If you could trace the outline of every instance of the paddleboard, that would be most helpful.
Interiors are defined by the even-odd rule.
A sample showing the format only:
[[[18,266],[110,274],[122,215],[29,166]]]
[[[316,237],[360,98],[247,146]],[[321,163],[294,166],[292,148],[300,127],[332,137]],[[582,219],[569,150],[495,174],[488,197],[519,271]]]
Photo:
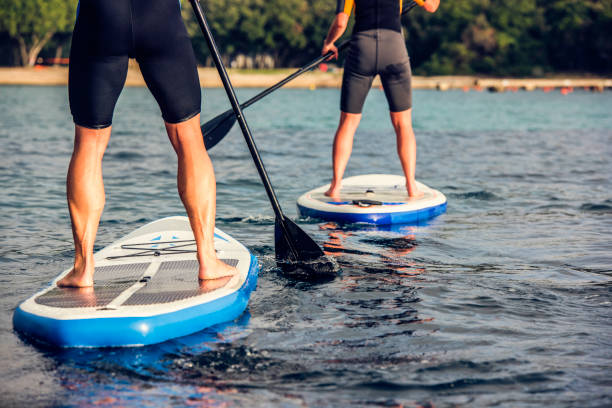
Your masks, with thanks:
[[[13,322],[15,330],[38,341],[61,347],[103,347],[148,345],[191,334],[216,324],[234,320],[242,314],[256,285],[258,270],[257,258],[237,240],[216,228],[214,242],[218,258],[237,268],[239,273],[230,278],[199,282],[195,242],[188,218],[182,215],[157,220],[142,227],[95,253],[94,288],[58,288],[55,283],[71,270],[63,272],[47,287],[20,304],[14,313]]]
[[[417,181],[418,188],[425,194],[417,199],[412,199],[408,196],[405,185],[405,178],[401,176],[384,174],[371,174],[351,177],[343,179],[342,186],[339,197],[333,198],[325,196],[324,192],[329,189],[329,184],[314,189],[303,194],[297,201],[298,212],[302,216],[343,223],[363,223],[381,225],[418,223],[425,221],[445,212],[447,203],[446,197],[440,192]]]

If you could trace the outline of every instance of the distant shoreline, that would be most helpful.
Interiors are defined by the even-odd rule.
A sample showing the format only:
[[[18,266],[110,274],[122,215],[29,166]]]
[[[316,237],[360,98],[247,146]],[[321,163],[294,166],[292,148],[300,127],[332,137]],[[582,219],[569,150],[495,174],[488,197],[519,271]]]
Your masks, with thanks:
[[[583,88],[599,92],[612,88],[612,78],[592,77],[568,77],[532,78],[497,78],[474,76],[435,76],[429,77],[413,76],[413,89],[433,89],[443,91],[451,89],[501,91],[512,90],[525,90],[529,91],[537,89],[551,90],[558,88],[566,89]],[[64,66],[55,67],[39,66],[34,68],[12,67],[0,67],[0,85],[66,86],[68,82],[68,68]],[[266,88],[278,82],[296,69],[278,69],[261,71],[251,70],[228,70],[233,86],[238,87],[249,87]],[[302,75],[286,85],[285,88],[301,88],[306,89],[329,88],[337,88],[341,87],[342,71],[326,72],[316,70]],[[223,87],[215,69],[199,67],[201,86],[206,88]],[[146,85],[136,65],[131,65],[126,82],[126,86],[140,87]],[[379,87],[380,83],[377,78],[372,86]]]

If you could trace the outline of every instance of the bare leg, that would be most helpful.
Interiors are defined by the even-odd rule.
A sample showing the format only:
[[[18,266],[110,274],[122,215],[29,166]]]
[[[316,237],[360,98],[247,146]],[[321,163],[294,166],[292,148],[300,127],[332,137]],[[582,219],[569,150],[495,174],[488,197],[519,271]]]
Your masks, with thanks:
[[[331,197],[337,197],[340,193],[342,178],[352,151],[353,140],[354,134],[359,124],[361,118],[361,114],[354,114],[341,112],[340,122],[337,130],[335,136],[333,148],[333,176],[330,187],[324,194]]]
[[[173,124],[166,123],[166,131],[178,158],[177,182],[179,194],[187,212],[197,245],[197,255],[200,266],[199,279],[213,279],[236,274],[237,270],[224,263],[217,258],[214,247],[214,234],[216,203],[216,184],[213,167],[204,145],[202,134],[200,128],[200,115],[184,122]]]
[[[105,196],[102,175],[102,159],[110,137],[111,131],[110,127],[102,129],[90,129],[76,125],[75,132],[74,148],[67,175],[67,196],[75,248],[74,268],[64,278],[57,282],[58,287],[88,287],[93,286],[94,263],[93,256],[93,248],[99,222],[105,203]]]
[[[411,109],[400,112],[391,112],[390,114],[392,123],[396,133],[397,143],[397,149],[406,180],[406,188],[409,196],[413,198],[421,197],[424,193],[418,189],[415,179],[416,157],[416,142],[411,119]]]

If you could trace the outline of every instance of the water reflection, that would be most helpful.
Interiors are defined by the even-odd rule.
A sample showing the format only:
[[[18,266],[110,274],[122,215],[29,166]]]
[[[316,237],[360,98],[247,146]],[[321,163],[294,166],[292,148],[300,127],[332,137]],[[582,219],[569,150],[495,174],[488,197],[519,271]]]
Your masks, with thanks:
[[[353,328],[378,327],[379,332],[371,334],[377,338],[383,338],[396,331],[392,326],[424,322],[418,315],[414,305],[420,301],[416,284],[422,280],[418,277],[426,272],[424,265],[413,259],[412,255],[419,245],[416,237],[418,226],[414,225],[371,226],[357,225],[341,225],[329,222],[318,227],[327,233],[327,239],[322,245],[327,255],[334,256],[346,272],[341,282],[343,290],[360,294],[357,298],[343,299],[341,304],[337,305],[338,309],[346,314],[347,318],[342,324],[343,327]],[[401,334],[411,334],[410,330]]]
[[[318,228],[327,232],[327,238],[322,245],[325,253],[335,257],[341,265],[348,255],[365,255],[373,258],[378,258],[379,263],[374,259],[364,265],[364,269],[370,273],[383,272],[393,272],[393,276],[415,276],[424,272],[423,265],[412,260],[409,256],[418,246],[416,235],[418,226],[401,224],[397,225],[374,226],[352,225],[342,225],[332,222],[328,222]],[[354,259],[350,259],[351,265],[353,265]]]

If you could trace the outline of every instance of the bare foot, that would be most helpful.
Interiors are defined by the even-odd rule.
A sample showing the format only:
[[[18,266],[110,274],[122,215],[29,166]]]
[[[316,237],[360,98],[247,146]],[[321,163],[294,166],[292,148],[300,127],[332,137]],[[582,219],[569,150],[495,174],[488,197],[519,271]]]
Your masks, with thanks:
[[[91,272],[86,270],[88,268],[83,268],[77,271],[74,267],[66,276],[61,279],[56,283],[58,287],[65,287],[82,288],[93,287],[93,267]]]
[[[221,278],[226,277],[230,277],[238,273],[238,270],[235,268],[230,266],[218,259],[214,258],[213,260],[202,262],[200,262],[199,276],[198,276],[200,280],[209,280]]]
[[[410,199],[417,199],[422,198],[425,194],[425,193],[419,190],[417,190],[416,193],[412,194],[409,194]]]
[[[339,194],[341,189],[341,186],[339,185],[334,185],[334,183],[333,182],[330,186],[330,187],[325,193],[324,191],[324,195],[333,198],[339,198]]]
[[[200,293],[206,293],[211,292],[227,285],[232,278],[231,276],[221,277],[223,278],[212,279],[200,280],[199,283]]]
[[[410,186],[407,182],[406,187],[408,194],[411,199],[418,199],[424,196],[424,192],[418,189],[419,188],[415,185]]]

